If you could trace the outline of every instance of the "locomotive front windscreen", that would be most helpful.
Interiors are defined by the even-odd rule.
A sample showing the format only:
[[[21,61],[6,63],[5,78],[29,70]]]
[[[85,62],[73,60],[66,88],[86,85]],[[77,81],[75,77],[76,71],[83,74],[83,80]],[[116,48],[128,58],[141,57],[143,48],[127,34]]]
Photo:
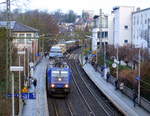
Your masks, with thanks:
[[[68,71],[61,71],[61,77],[68,77]]]
[[[52,77],[68,77],[68,71],[52,71]]]

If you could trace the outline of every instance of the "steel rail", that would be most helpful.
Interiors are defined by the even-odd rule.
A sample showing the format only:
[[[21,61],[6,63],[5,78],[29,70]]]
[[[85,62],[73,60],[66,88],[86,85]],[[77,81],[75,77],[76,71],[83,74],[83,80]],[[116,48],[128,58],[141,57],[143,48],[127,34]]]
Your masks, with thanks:
[[[90,85],[87,85],[87,84],[83,78],[81,73],[77,67],[77,64],[75,62],[76,71],[77,69],[79,76],[80,74],[81,79],[85,85],[87,89],[88,89],[91,94],[95,99],[100,106],[108,116],[111,116],[111,114],[110,115],[106,109],[105,107],[104,109],[104,107],[100,102],[97,97],[99,97],[95,94],[94,94],[93,90],[88,86]],[[108,105],[104,103],[107,108],[108,108],[110,112],[113,113],[109,107],[110,106],[106,106]]]
[[[95,116],[95,114],[90,106],[82,93],[77,83],[74,78],[76,77],[74,75],[76,74],[73,72],[72,74],[73,78],[72,78],[75,85],[79,93],[83,99],[85,103],[89,110],[90,114],[89,116]],[[71,68],[71,64],[69,62],[70,61],[67,61],[68,63],[68,66],[69,64]],[[74,74],[73,74],[73,73],[74,73]]]
[[[66,99],[65,102],[68,108],[71,115],[72,116],[74,116],[73,112],[71,107],[72,107],[70,103],[69,104],[69,100],[67,101]]]
[[[54,107],[54,112],[55,112],[56,116],[59,116],[59,114],[55,104],[54,104],[54,101],[52,102],[52,106]],[[56,100],[55,100],[56,101]],[[56,102],[55,102],[56,103]]]

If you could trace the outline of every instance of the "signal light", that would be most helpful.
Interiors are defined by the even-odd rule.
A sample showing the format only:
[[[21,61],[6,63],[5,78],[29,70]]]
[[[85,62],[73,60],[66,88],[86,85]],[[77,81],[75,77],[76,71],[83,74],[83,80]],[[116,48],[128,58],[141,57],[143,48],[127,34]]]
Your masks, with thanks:
[[[51,84],[51,87],[54,88],[55,86],[55,84]]]
[[[67,84],[66,83],[64,87],[67,88],[70,86]]]
[[[58,81],[62,81],[62,79],[60,78],[58,78]]]

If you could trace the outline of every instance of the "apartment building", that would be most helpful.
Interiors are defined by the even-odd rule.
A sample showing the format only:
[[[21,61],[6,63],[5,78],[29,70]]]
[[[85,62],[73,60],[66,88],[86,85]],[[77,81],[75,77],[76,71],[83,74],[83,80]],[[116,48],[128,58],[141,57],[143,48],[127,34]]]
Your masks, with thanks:
[[[150,48],[150,8],[147,8],[142,10],[138,9],[136,9],[138,10],[132,13],[132,33],[133,43],[134,45],[138,44],[142,45],[140,46],[145,48],[146,47]]]
[[[113,40],[113,44],[116,45],[123,46],[128,44],[132,44],[131,32],[132,28],[132,12],[134,11],[134,7],[128,6],[120,6],[118,7],[114,7],[112,12],[114,16],[113,21],[112,19],[113,23],[113,35],[112,37],[114,38],[110,38]]]

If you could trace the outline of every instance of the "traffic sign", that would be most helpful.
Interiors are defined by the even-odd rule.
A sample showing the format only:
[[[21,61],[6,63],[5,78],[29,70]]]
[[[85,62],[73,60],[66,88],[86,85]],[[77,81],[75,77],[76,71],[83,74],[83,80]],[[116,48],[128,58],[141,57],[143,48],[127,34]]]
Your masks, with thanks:
[[[41,56],[40,53],[36,53],[35,56]]]
[[[18,54],[23,55],[25,54],[25,51],[18,51]]]
[[[36,94],[34,93],[29,93],[29,99],[36,99]]]
[[[28,93],[22,93],[21,96],[21,98],[25,100],[26,99],[28,99]]]
[[[141,77],[140,76],[136,76],[136,78],[135,79],[139,81],[141,80]]]
[[[36,99],[36,94],[34,93],[22,93],[21,96],[22,99]]]
[[[24,69],[24,67],[22,66],[10,66],[10,71],[23,71]]]
[[[118,67],[117,66],[116,63],[113,63],[112,66],[114,68]]]
[[[29,91],[27,87],[25,87],[22,89],[22,93],[28,93]]]
[[[7,94],[7,97],[13,97],[11,96],[18,97],[19,97],[19,94],[17,93],[13,95],[11,94]]]

